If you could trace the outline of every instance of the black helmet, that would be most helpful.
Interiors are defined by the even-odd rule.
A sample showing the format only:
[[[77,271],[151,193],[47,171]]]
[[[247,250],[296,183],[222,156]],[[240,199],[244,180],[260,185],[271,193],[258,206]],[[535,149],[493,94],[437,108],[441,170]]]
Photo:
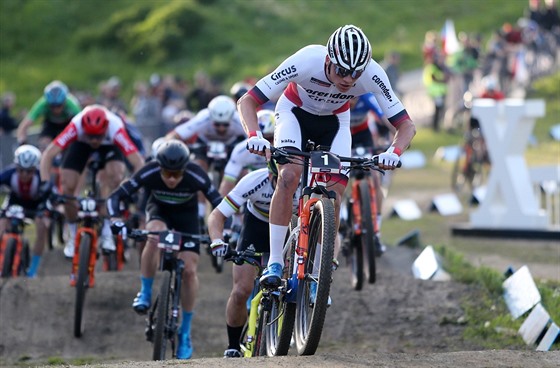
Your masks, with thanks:
[[[182,142],[176,139],[172,139],[165,142],[158,148],[156,157],[156,161],[161,168],[166,170],[175,171],[184,170],[186,166],[189,161],[190,152],[187,146]]]

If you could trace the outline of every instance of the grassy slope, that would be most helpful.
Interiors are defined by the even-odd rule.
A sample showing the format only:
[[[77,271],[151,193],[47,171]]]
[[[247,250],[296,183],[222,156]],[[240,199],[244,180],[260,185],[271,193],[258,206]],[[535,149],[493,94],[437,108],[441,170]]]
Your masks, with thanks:
[[[155,65],[140,57],[131,62],[124,56],[130,45],[124,45],[123,49],[114,49],[110,42],[94,49],[84,50],[78,48],[78,37],[94,35],[136,9],[147,8],[161,11],[173,1],[161,0],[156,2],[125,0],[102,1],[42,0],[3,0],[0,4],[0,91],[13,90],[18,94],[18,106],[29,108],[46,82],[56,78],[62,79],[75,88],[95,90],[99,81],[113,75],[121,76],[125,84],[125,98],[131,98],[133,80],[146,79],[153,71],[178,74],[190,80],[197,69],[204,68],[225,81],[226,86],[243,77],[262,74],[298,48],[309,43],[324,43],[331,31],[343,23],[351,23],[361,26],[371,38],[375,59],[381,59],[387,50],[395,49],[403,53],[403,70],[421,67],[420,49],[425,32],[432,29],[439,31],[447,18],[454,19],[457,31],[480,32],[486,41],[491,32],[505,22],[514,22],[522,15],[526,5],[526,0],[472,0],[468,1],[442,0],[342,0],[334,1],[312,0],[221,0],[205,1],[195,7],[204,19],[193,26],[197,29],[181,41],[181,46],[189,49],[174,60],[166,60]],[[162,27],[148,25],[146,36],[153,36]],[[195,0],[183,0],[195,4]]]

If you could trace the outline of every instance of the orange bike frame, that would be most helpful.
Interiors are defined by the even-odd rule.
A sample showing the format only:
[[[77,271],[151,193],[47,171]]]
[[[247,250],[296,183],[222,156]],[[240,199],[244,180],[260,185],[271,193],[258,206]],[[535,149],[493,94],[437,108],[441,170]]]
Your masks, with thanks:
[[[21,236],[19,234],[7,233],[2,234],[2,240],[0,250],[0,265],[2,265],[4,260],[4,254],[6,249],[7,243],[10,238],[14,238],[16,241],[16,250],[13,261],[12,266],[12,277],[18,277],[17,273],[21,260],[21,255],[23,244]]]
[[[376,195],[377,195],[375,187],[373,183],[374,179],[370,176],[367,176],[362,179],[356,180],[353,181],[351,194],[352,196],[352,210],[355,221],[353,224],[354,227],[353,232],[357,235],[361,235],[362,231],[362,225],[361,200],[360,194],[359,185],[362,180],[367,180],[369,190],[370,194],[370,204],[373,228],[375,233],[379,232],[378,231],[377,216],[377,204]]]
[[[89,278],[89,287],[93,287],[95,282],[94,279],[94,274],[95,264],[97,260],[97,232],[95,229],[88,227],[80,227],[77,231],[77,235],[75,239],[75,248],[73,260],[72,265],[72,273],[75,277],[77,274],[79,262],[79,246],[82,234],[86,233],[90,235],[92,240],[91,245],[90,253],[88,270]]]

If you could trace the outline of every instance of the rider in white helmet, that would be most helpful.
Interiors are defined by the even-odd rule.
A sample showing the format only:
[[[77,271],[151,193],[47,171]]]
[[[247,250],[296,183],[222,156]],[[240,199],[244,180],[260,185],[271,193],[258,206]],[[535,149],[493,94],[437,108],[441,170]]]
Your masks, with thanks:
[[[18,147],[14,153],[14,163],[0,173],[0,186],[4,186],[9,189],[9,193],[0,210],[0,234],[3,234],[7,227],[6,211],[10,211],[11,206],[22,206],[26,218],[34,218],[36,232],[35,241],[31,263],[27,271],[27,276],[32,278],[36,276],[47,236],[48,219],[40,209],[46,198],[49,193],[44,193],[39,189],[40,177],[38,168],[41,160],[41,153],[39,149],[32,145],[25,144]]]
[[[221,95],[212,99],[206,108],[197,113],[192,119],[178,126],[165,136],[169,139],[178,139],[187,143],[194,158],[194,162],[198,164],[208,173],[211,162],[208,156],[208,148],[213,147],[222,146],[224,154],[228,159],[235,144],[246,138],[245,132],[240,122],[235,103],[231,97],[225,95]],[[199,217],[204,218],[206,213],[206,199],[201,195],[199,195]],[[192,141],[196,136],[196,142]]]
[[[350,128],[349,99],[372,92],[388,120],[397,130],[389,150],[379,155],[379,167],[384,170],[393,170],[398,166],[400,154],[406,150],[415,134],[415,127],[405,108],[392,88],[386,73],[376,61],[371,59],[372,51],[371,44],[362,29],[353,25],[344,25],[333,32],[326,45],[306,45],[287,58],[267,75],[260,79],[251,90],[240,98],[238,106],[242,122],[249,136],[248,147],[253,154],[267,155],[270,144],[263,136],[258,124],[257,111],[260,106],[279,96],[275,109],[276,124],[274,142],[275,146],[304,150],[308,139],[316,144],[330,147],[329,152],[343,156],[350,156],[352,139]],[[291,201],[298,187],[303,166],[289,163],[278,165],[278,184],[272,198],[270,213],[270,255],[267,268],[260,281],[265,288],[277,288],[281,283],[283,264],[282,250],[292,214]],[[326,187],[336,192],[335,211],[339,214],[340,204],[348,179],[347,175],[338,174],[332,175]],[[309,289],[312,296],[314,283],[309,283]],[[339,216],[335,216],[337,230]]]

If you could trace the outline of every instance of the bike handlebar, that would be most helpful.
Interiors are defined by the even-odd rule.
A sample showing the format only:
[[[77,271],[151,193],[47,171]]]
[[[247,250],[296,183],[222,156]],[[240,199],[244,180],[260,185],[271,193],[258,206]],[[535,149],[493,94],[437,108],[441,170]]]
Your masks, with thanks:
[[[347,162],[351,164],[347,166],[340,167],[345,170],[363,169],[364,170],[374,169],[383,172],[383,170],[378,168],[379,155],[375,155],[371,158],[353,157],[347,157],[338,155],[331,152],[334,155],[342,162]],[[272,154],[272,158],[276,160],[280,159],[280,163],[289,163],[290,156],[298,156],[307,158],[311,158],[311,153],[297,150],[270,146],[270,150]],[[316,151],[326,151],[319,146],[316,146]],[[399,168],[403,165],[400,160],[396,167]]]
[[[128,237],[138,240],[139,239],[143,239],[149,235],[159,235],[164,232],[172,232],[181,235],[182,239],[188,241],[197,241],[201,243],[210,243],[210,237],[207,235],[194,234],[171,230],[165,229],[167,230],[162,230],[154,231],[138,229],[133,229],[128,232]]]
[[[258,260],[251,257],[260,257],[265,254],[262,252],[255,252],[254,250],[248,249],[242,251],[238,251],[233,249],[228,249],[227,253],[223,257],[225,261],[229,261],[233,262],[237,265],[241,265],[245,263],[252,265],[260,269],[263,268]]]

